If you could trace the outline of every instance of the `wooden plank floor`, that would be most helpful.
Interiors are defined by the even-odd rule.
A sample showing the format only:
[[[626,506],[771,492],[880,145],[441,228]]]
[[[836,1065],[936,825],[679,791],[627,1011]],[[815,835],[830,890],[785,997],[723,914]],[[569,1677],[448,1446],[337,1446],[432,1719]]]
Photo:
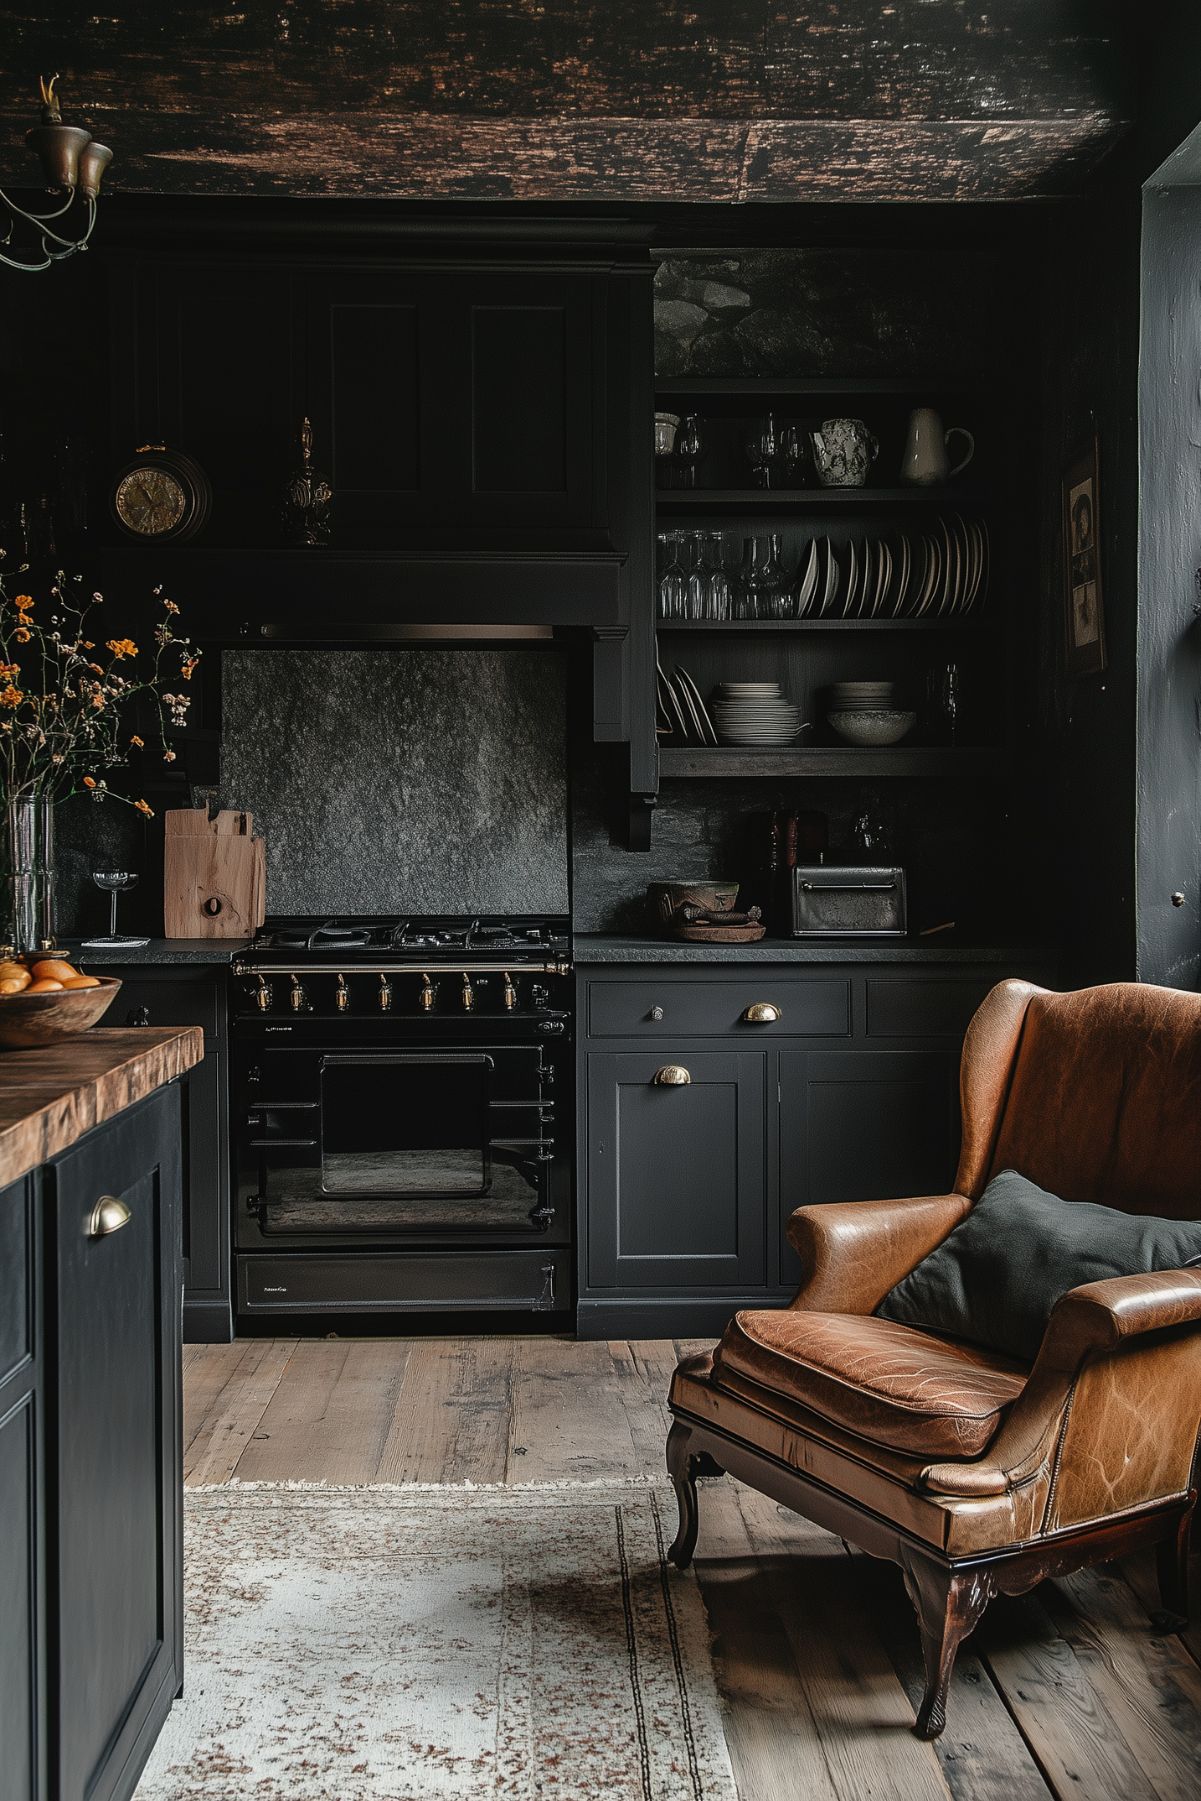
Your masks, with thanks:
[[[910,1729],[922,1674],[916,1627],[897,1569],[875,1561],[728,1479],[703,1484],[697,1570],[713,1630],[732,1753],[742,1801],[1044,1801],[1051,1795],[1082,1801],[1194,1801],[1201,1793],[1201,1630],[1179,1638],[1153,1634],[1145,1611],[1155,1587],[1146,1562],[1087,1571],[1018,1600],[997,1600],[957,1661],[946,1734],[935,1746],[919,1744]],[[191,1485],[247,1480],[347,1483],[563,1481],[662,1473],[668,1379],[677,1357],[693,1346],[660,1341],[603,1344],[544,1337],[249,1340],[185,1351],[185,1477]]]

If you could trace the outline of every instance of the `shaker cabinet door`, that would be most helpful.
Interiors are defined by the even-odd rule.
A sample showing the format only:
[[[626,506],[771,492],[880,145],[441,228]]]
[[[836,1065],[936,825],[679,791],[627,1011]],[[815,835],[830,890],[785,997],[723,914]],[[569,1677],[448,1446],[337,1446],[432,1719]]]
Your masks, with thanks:
[[[303,406],[314,428],[314,464],[333,486],[333,534],[338,543],[364,536],[386,538],[394,529],[451,520],[452,446],[462,427],[446,404],[445,371],[451,352],[448,283],[440,278],[353,274],[301,277],[304,300]]]
[[[650,1289],[756,1287],[765,1281],[767,1152],[766,1057],[763,1053],[720,1053],[676,1045],[653,1054],[593,1055],[588,1058],[588,1286]],[[656,1084],[655,1075],[668,1064],[686,1068],[690,1081],[677,1085]]]
[[[593,349],[594,282],[588,276],[547,273],[538,275],[476,275],[460,280],[453,313],[457,352],[446,374],[447,396],[456,426],[451,445],[464,525],[501,528],[556,527],[581,529],[594,523],[596,466],[594,377],[600,362]]]
[[[954,1176],[958,1148],[957,1055],[947,1052],[785,1052],[780,1054],[780,1171],[781,1279],[786,1285],[800,1280],[800,1265],[785,1233],[794,1208],[813,1203],[867,1200],[946,1192]]]
[[[179,1095],[169,1087],[90,1135],[52,1166],[56,1268],[54,1336],[57,1342],[56,1405],[51,1430],[54,1584],[57,1602],[55,1695],[59,1801],[104,1801],[127,1794],[179,1686],[183,1666],[178,1588],[181,1553],[179,1158]],[[102,1196],[119,1205],[105,1218],[94,1217]]]

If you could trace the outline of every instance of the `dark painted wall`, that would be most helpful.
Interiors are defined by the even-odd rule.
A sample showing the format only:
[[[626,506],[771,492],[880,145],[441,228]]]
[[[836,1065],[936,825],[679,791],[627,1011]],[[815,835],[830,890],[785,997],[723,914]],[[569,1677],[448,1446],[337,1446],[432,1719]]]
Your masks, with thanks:
[[[1141,507],[1139,549],[1137,861],[1138,928],[1137,967],[1141,979],[1194,989],[1201,985],[1201,624],[1197,564],[1201,557],[1201,350],[1201,185],[1163,187],[1150,183],[1144,204],[1140,406]],[[1176,167],[1197,182],[1201,170],[1181,157]]]
[[[1043,403],[1037,436],[1041,440],[1043,507],[1038,560],[1038,608],[1031,677],[1038,708],[1030,754],[1044,777],[1037,791],[1045,811],[1039,838],[1049,847],[1044,892],[1047,915],[1065,951],[1065,978],[1071,985],[1128,978],[1134,975],[1134,879],[1133,826],[1135,754],[1134,673],[1137,608],[1136,531],[1137,459],[1136,422],[1138,267],[1138,191],[1127,186],[1073,205],[1050,235],[1044,294]],[[1064,544],[1060,496],[1064,468],[1097,431],[1100,449],[1101,564],[1108,665],[1105,673],[1072,680],[1065,676]]]

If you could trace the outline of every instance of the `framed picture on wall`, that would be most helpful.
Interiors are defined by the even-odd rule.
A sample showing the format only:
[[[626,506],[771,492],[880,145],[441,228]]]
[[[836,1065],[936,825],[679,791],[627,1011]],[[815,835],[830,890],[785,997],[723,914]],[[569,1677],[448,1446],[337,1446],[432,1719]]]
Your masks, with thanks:
[[[1099,522],[1099,446],[1095,434],[1090,444],[1066,466],[1063,482],[1066,653],[1065,666],[1069,678],[1102,672],[1106,666]]]

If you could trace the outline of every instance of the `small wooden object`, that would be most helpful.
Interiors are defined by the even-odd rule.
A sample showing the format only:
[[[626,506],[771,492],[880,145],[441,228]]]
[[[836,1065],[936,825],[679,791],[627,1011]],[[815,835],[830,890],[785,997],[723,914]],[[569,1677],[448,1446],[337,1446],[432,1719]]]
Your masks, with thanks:
[[[165,813],[164,872],[164,931],[166,938],[239,938],[251,936],[265,918],[265,844],[253,836],[252,814],[224,809],[211,820],[205,809],[175,810]]]

